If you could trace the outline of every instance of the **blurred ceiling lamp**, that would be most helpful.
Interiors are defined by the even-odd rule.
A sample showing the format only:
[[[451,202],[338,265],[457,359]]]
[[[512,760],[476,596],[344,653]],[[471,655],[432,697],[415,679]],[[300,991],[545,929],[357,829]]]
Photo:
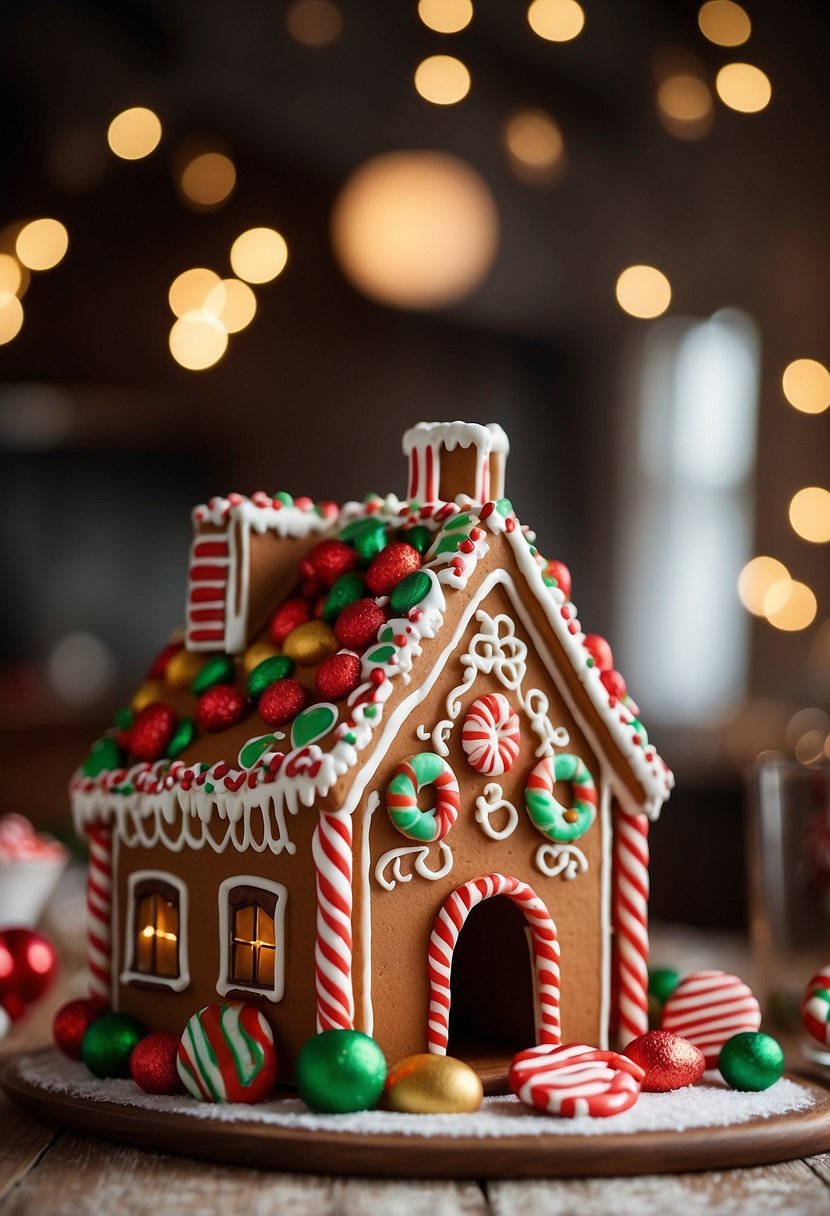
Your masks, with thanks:
[[[296,0],[289,7],[286,13],[286,25],[289,33],[295,40],[303,45],[314,48],[324,47],[336,41],[342,30],[343,23],[340,11],[330,0]]]
[[[22,284],[22,267],[15,257],[7,253],[0,253],[0,294],[18,294]]]
[[[168,299],[170,307],[175,316],[181,318],[187,313],[204,308],[208,293],[221,281],[219,275],[206,268],[192,268],[181,273],[172,283],[168,293]]]
[[[769,624],[782,631],[799,631],[809,626],[815,618],[817,607],[816,597],[810,588],[804,583],[789,579],[784,579],[771,584],[764,597],[764,615]]]
[[[812,486],[801,489],[792,498],[789,508],[789,518],[792,528],[801,538],[814,543],[825,543],[830,541],[830,491],[824,488]]]
[[[418,14],[421,20],[426,26],[435,31],[446,34],[451,34],[459,32],[469,24],[473,16],[473,5],[471,0],[419,0],[418,9]]]
[[[249,325],[255,316],[257,305],[255,294],[248,285],[239,279],[222,279],[209,291],[204,301],[204,309],[216,316],[228,334],[239,332]]]
[[[110,149],[119,158],[127,160],[138,160],[150,155],[159,144],[162,133],[161,123],[157,115],[151,110],[145,107],[133,107],[119,113],[110,123],[107,138]]]
[[[738,581],[738,592],[742,603],[749,612],[757,616],[765,615],[764,601],[767,593],[774,584],[787,582],[790,577],[787,567],[776,559],[766,556],[758,556],[748,561],[741,571]]]
[[[450,105],[458,103],[469,93],[471,81],[469,71],[459,59],[448,55],[433,55],[423,60],[415,70],[414,81],[417,92],[426,100],[436,105]]]
[[[800,358],[790,363],[783,372],[782,385],[785,397],[792,406],[803,413],[818,414],[830,407],[830,372],[822,363],[810,358]]]
[[[657,93],[658,113],[663,126],[671,134],[683,139],[698,139],[704,137],[711,129],[714,109],[710,91],[705,81],[695,75],[681,73],[664,78],[658,86]]]
[[[565,166],[564,143],[560,129],[552,117],[543,110],[529,109],[517,112],[510,118],[505,128],[505,141],[513,170],[519,178],[533,184],[549,183],[561,176]]]
[[[499,238],[499,216],[492,194],[480,175],[465,160],[439,152],[418,151],[390,153],[376,157],[359,167],[342,187],[332,212],[331,233],[334,251],[344,273],[359,290],[372,299],[398,308],[433,309],[451,306],[471,294],[487,276],[495,257]]]
[[[745,10],[732,0],[708,0],[699,8],[698,23],[702,34],[711,42],[724,47],[738,46],[746,42],[751,34],[751,21]]]
[[[616,283],[616,296],[619,306],[630,315],[642,319],[651,319],[659,316],[667,310],[671,301],[671,286],[667,277],[657,268],[647,265],[632,265],[624,270],[619,276]]]
[[[213,210],[221,206],[231,195],[236,185],[236,171],[232,160],[225,154],[215,151],[205,151],[195,156],[182,168],[179,178],[180,193],[186,204],[196,210],[205,211]]]
[[[288,256],[287,243],[280,233],[273,229],[262,227],[246,230],[233,242],[230,253],[231,266],[237,277],[249,283],[259,284],[271,281],[280,275],[287,264]]]
[[[204,309],[198,309],[187,313],[176,321],[170,330],[169,341],[170,351],[177,363],[186,369],[195,371],[204,370],[214,365],[226,351],[228,343],[227,331],[214,314]]]
[[[15,252],[20,262],[30,270],[43,271],[53,268],[64,258],[68,247],[68,232],[60,221],[49,218],[41,218],[28,223],[19,231],[15,244]]]
[[[731,63],[724,66],[718,71],[716,79],[716,90],[722,102],[731,109],[744,113],[756,113],[764,109],[770,102],[772,90],[770,80],[762,70],[748,63]]]
[[[18,335],[23,323],[23,309],[20,301],[13,292],[0,292],[0,345],[5,345]]]
[[[577,0],[533,0],[527,11],[527,18],[533,32],[545,40],[557,42],[570,41],[579,35],[585,25],[585,14]]]

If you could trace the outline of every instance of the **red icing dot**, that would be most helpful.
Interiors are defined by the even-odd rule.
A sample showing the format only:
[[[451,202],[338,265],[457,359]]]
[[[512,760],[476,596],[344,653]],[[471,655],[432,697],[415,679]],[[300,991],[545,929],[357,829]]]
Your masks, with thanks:
[[[270,639],[276,647],[281,647],[290,633],[300,625],[305,623],[311,618],[311,609],[305,600],[298,598],[288,600],[278,608],[272,619],[269,631]]]
[[[303,578],[318,578],[325,588],[331,588],[336,580],[356,567],[358,558],[357,552],[341,540],[329,539],[321,541],[313,547],[299,566],[299,572]]]
[[[335,702],[344,699],[357,687],[360,681],[361,667],[359,658],[355,654],[338,653],[324,660],[318,669],[315,681],[316,691],[321,698]]]
[[[118,741],[136,761],[153,762],[162,757],[173,735],[177,721],[177,715],[171,706],[161,703],[152,703],[144,708],[137,716],[131,727],[118,737]]]
[[[593,659],[598,669],[602,672],[613,670],[613,657],[610,645],[602,636],[594,634],[589,634],[585,636],[583,644]]]
[[[196,713],[197,724],[204,732],[213,733],[227,729],[242,720],[248,707],[247,698],[230,684],[218,684],[202,693],[197,702]]]
[[[384,683],[386,676],[382,668],[376,667],[371,670],[370,679],[373,684],[378,686]]]
[[[556,579],[558,587],[563,593],[566,599],[569,600],[571,596],[572,586],[571,574],[567,566],[563,563],[555,559],[550,559],[547,564],[547,568],[546,572],[549,577]]]
[[[361,651],[375,639],[386,618],[382,609],[371,599],[367,597],[348,605],[338,616],[334,626],[335,635],[342,646],[352,650]]]
[[[421,557],[417,550],[406,542],[393,542],[385,547],[374,559],[368,569],[366,576],[366,582],[373,595],[378,596],[388,595],[403,578],[419,569],[421,565]]]
[[[270,726],[280,726],[293,720],[305,707],[308,701],[308,692],[298,681],[288,678],[284,678],[269,686],[261,696],[257,707],[265,723]]]
[[[601,671],[601,678],[602,682],[610,696],[620,699],[626,695],[626,685],[624,680],[620,673],[612,669],[613,670]]]

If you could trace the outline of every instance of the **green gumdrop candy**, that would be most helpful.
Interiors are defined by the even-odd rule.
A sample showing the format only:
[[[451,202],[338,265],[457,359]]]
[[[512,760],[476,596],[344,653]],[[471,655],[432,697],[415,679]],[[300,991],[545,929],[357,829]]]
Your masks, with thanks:
[[[648,972],[648,993],[654,997],[661,1006],[666,1002],[668,998],[680,982],[682,977],[678,971],[672,968],[662,967],[658,968],[650,968]]]
[[[422,557],[429,548],[433,538],[433,533],[426,527],[421,525],[417,525],[402,532],[401,539],[413,546]]]
[[[393,588],[390,598],[390,606],[393,616],[404,616],[424,598],[430,590],[432,585],[429,575],[422,571],[416,571],[406,576]]]
[[[331,588],[325,600],[322,612],[323,619],[331,624],[344,608],[367,595],[365,583],[362,577],[354,572],[350,572],[337,579]]]
[[[253,702],[257,702],[267,687],[281,679],[291,676],[294,670],[294,661],[287,656],[277,655],[265,659],[250,671],[247,686],[247,695]]]
[[[235,665],[232,656],[220,654],[209,657],[191,684],[191,691],[194,696],[198,696],[215,685],[233,683],[235,675]]]
[[[313,1111],[333,1113],[355,1112],[374,1108],[381,1098],[387,1074],[386,1062],[380,1047],[372,1038],[358,1031],[337,1029],[324,1032],[307,1041],[299,1053],[296,1066],[298,1090],[301,1098]]]
[[[170,759],[176,759],[193,741],[197,732],[195,719],[187,716],[179,721],[167,747],[165,755]]]
[[[110,771],[119,768],[123,763],[123,755],[115,739],[110,736],[105,736],[94,743],[87,757],[82,766],[82,772],[89,777],[95,777],[106,771]]]
[[[128,707],[124,707],[115,712],[114,718],[114,725],[121,731],[126,731],[132,726],[135,716],[132,710]]]

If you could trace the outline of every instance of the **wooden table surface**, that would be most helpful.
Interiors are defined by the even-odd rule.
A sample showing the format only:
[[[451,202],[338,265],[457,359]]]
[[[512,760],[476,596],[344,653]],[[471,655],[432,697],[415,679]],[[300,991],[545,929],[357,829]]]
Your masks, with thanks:
[[[331,1178],[286,1174],[217,1165],[139,1150],[58,1129],[18,1111],[0,1094],[0,1216],[160,1216],[174,1212],[179,1216],[428,1216],[587,1216],[603,1213],[625,1216],[695,1216],[697,1212],[727,1216],[830,1213],[830,1154],[770,1166],[693,1174],[557,1181],[447,1182],[419,1179],[400,1181]],[[47,1044],[52,1010],[65,993],[43,1004],[0,1043],[0,1058]]]

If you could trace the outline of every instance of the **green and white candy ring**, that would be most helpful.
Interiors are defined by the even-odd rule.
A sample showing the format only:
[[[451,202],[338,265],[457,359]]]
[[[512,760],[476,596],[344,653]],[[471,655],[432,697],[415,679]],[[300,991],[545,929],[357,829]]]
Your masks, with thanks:
[[[524,793],[527,811],[535,827],[551,840],[560,843],[569,843],[581,837],[593,824],[596,814],[597,793],[593,778],[581,758],[571,753],[561,753],[553,757],[544,757],[531,771]],[[564,807],[554,796],[554,785],[560,781],[569,782],[573,792],[573,805]]]
[[[442,840],[450,830],[458,817],[460,802],[458,781],[450,765],[435,753],[423,751],[398,766],[386,790],[385,803],[392,823],[405,837],[424,842]],[[427,786],[434,786],[436,798],[435,806],[426,811],[419,809],[417,796]]]

